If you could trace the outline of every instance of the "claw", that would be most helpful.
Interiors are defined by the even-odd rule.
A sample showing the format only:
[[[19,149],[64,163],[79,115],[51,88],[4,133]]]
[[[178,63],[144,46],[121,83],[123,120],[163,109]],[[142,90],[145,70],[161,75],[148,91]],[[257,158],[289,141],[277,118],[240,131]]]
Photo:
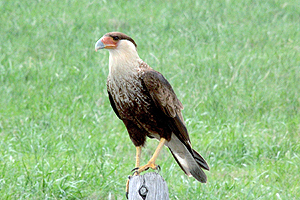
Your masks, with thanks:
[[[135,168],[131,170],[131,172],[136,171],[140,168],[139,167],[135,167]]]
[[[157,171],[160,172],[161,170],[161,169],[160,165],[157,165]]]
[[[138,172],[136,171],[135,170],[132,174],[132,176],[138,175]]]
[[[140,174],[138,172],[139,168],[137,167],[132,170],[131,171],[132,173],[133,171],[132,176]]]
[[[150,168],[148,167],[147,167],[143,170],[146,171]]]

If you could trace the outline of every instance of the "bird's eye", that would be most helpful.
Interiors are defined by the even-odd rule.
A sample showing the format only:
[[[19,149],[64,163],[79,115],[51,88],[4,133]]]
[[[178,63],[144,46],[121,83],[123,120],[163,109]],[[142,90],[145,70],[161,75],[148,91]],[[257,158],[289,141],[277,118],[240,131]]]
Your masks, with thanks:
[[[118,39],[119,41],[119,37],[117,36],[112,36],[113,40],[117,41]]]

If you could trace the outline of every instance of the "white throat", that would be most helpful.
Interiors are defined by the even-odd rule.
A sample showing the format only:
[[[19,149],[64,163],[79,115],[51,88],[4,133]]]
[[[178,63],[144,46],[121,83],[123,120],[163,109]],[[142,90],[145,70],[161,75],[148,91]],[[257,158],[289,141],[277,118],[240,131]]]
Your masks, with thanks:
[[[120,40],[116,49],[109,49],[109,75],[108,75],[110,79],[120,78],[128,75],[132,73],[137,72],[137,68],[139,67],[140,61],[141,60],[133,43],[127,40]]]

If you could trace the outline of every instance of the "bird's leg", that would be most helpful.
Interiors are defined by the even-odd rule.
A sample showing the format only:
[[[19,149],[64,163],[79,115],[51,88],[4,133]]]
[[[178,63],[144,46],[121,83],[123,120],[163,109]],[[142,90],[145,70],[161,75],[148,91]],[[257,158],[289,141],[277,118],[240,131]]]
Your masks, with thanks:
[[[143,148],[141,146],[137,146],[136,149],[136,162],[135,166],[137,169],[140,165],[141,150]]]
[[[136,146],[136,157],[135,168],[132,170],[135,171],[133,175],[137,175],[138,174],[136,170],[139,169],[140,163],[141,152],[142,146]],[[128,200],[129,185],[129,181],[131,177],[132,176],[129,176],[126,184],[126,196]]]
[[[160,152],[166,141],[166,139],[165,138],[161,138],[157,147],[153,155],[146,165],[145,165],[141,167],[137,170],[137,174],[139,174],[144,171],[148,170],[150,168],[155,169],[153,170],[158,169],[158,167],[155,163],[156,160]]]
[[[139,168],[140,164],[141,152],[142,146],[137,146],[136,149],[136,159],[135,168],[131,171],[135,171],[133,175],[137,175],[137,171]]]

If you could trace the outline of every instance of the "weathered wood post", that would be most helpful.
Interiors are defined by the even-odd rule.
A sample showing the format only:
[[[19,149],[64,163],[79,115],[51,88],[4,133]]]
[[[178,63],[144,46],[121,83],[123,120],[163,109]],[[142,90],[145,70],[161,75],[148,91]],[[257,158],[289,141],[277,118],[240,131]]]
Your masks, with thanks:
[[[147,173],[143,175],[139,175],[131,177],[129,181],[129,190],[128,199],[131,200],[169,200],[168,188],[166,183],[162,177],[158,173],[152,172],[151,173]]]

